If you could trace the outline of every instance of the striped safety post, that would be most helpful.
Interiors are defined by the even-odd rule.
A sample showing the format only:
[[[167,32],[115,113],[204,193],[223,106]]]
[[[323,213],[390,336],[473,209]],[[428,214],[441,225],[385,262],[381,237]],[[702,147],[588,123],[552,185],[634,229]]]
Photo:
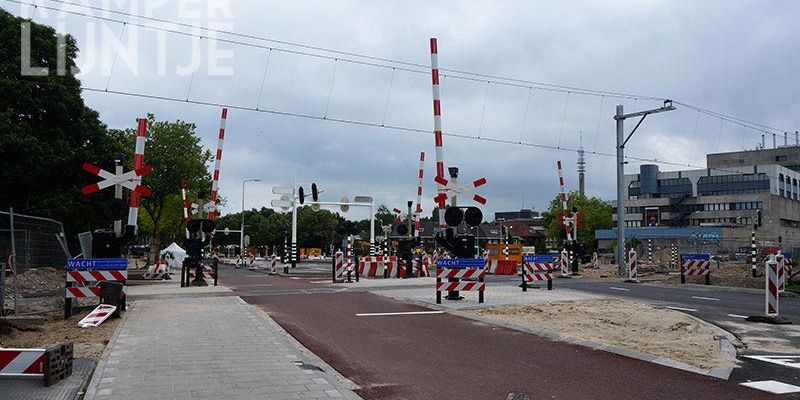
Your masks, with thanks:
[[[485,281],[484,283],[486,271],[482,268],[446,268],[437,266],[436,273],[436,303],[441,305],[441,294],[444,290],[449,293],[457,293],[461,291],[478,291],[479,295],[479,304],[484,302]],[[477,281],[463,281],[467,279],[477,279]],[[447,279],[449,282],[443,282],[442,279]]]
[[[283,254],[282,261],[284,268],[284,274],[287,275],[289,274],[289,244],[288,237],[285,237],[283,250],[284,248]]]
[[[638,279],[638,270],[637,253],[633,249],[628,252],[627,266],[629,274],[629,280],[634,281]]]
[[[344,258],[344,254],[341,250],[334,253],[332,268],[332,279],[333,283],[339,282],[342,278],[345,272]]]
[[[271,257],[270,264],[270,273],[268,274],[275,275],[277,274],[277,255],[273,254]]]
[[[438,55],[438,43],[436,38],[430,38],[431,66],[433,110],[435,146],[436,178],[445,179],[445,175],[443,155],[443,148],[441,114],[441,104]],[[446,208],[445,201],[447,197],[445,186],[437,182],[438,192],[437,200],[439,212],[438,219],[440,229],[444,230],[447,226],[444,219],[445,209]]]
[[[523,292],[526,292],[528,288],[528,282],[547,281],[547,290],[552,290],[552,276],[553,268],[552,261],[553,257],[546,256],[534,256],[523,261],[523,267],[522,282],[521,286]],[[545,259],[545,257],[549,258],[549,260]]]
[[[215,158],[214,172],[212,178],[212,188],[210,198],[211,203],[216,206],[218,202],[218,197],[219,181],[221,162],[225,133],[228,108],[222,108],[217,148]],[[213,219],[220,213],[216,209],[208,214],[209,219]]]
[[[599,268],[598,257],[598,253],[593,251],[591,264],[593,269],[597,269]]]
[[[755,224],[751,234],[751,271],[752,277],[757,277],[757,256],[756,235]]]
[[[420,233],[422,208],[421,204],[422,200],[423,185],[424,167],[425,152],[420,152],[420,161],[418,173],[417,203],[415,213],[415,236],[419,237]]]
[[[648,264],[651,265],[652,265],[652,239],[648,239],[647,249],[648,255]]]
[[[784,255],[779,253],[775,256],[775,260],[778,264],[777,268],[778,272],[778,292],[780,293],[785,291],[785,274],[786,262]]]
[[[137,120],[137,129],[135,149],[133,164],[134,171],[144,168],[144,155],[147,132],[147,119],[141,118]],[[128,226],[138,226],[138,211],[140,200],[140,193],[136,191],[132,191],[129,200],[129,205]],[[132,178],[133,183],[140,185],[141,181],[141,177]]]
[[[774,317],[779,315],[779,268],[778,263],[773,254],[769,258],[765,265],[766,304],[766,315],[769,317]]]
[[[569,253],[567,250],[563,250],[560,254],[559,262],[561,275],[566,276],[570,275],[569,266],[570,261],[569,258]]]

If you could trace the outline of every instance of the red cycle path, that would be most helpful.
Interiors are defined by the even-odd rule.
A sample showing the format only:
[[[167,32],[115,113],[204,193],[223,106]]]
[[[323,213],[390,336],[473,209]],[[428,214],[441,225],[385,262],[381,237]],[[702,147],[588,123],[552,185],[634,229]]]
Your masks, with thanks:
[[[356,317],[356,313],[423,311],[428,309],[364,292],[349,292],[322,294],[248,296],[243,291],[245,301],[263,308],[282,326],[304,345],[362,388],[356,391],[366,399],[506,399],[510,391],[525,393],[532,399],[724,399],[772,399],[780,397],[729,382],[584,347],[560,342],[447,314]],[[269,277],[279,287],[312,287],[307,281],[286,282],[286,278]]]

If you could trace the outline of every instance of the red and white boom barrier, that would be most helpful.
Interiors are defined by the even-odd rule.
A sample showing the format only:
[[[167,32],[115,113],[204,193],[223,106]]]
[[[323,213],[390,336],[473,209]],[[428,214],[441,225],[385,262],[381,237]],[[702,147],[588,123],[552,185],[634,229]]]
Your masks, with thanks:
[[[432,88],[435,145],[436,178],[444,179],[443,140],[442,141],[441,105],[438,55],[438,44],[436,38],[430,38]],[[446,191],[445,186],[440,183],[438,185],[438,195],[436,199],[439,211],[439,228],[444,230],[447,226],[444,219],[445,209]]]
[[[212,188],[210,198],[210,200],[213,206],[217,206],[221,161],[224,141],[227,117],[227,108],[222,108],[218,140],[218,144],[215,159],[214,172],[212,178]],[[208,214],[209,219],[213,219],[220,213],[215,209]]]
[[[134,159],[133,160],[133,166],[134,170],[140,170],[144,168],[144,154],[147,132],[147,119],[141,118],[137,122],[137,132]],[[128,225],[137,226],[138,216],[138,211],[140,200],[140,193],[136,191],[132,191],[130,196],[129,203],[129,208]],[[132,182],[137,185],[140,185],[141,181],[140,175],[132,179]]]

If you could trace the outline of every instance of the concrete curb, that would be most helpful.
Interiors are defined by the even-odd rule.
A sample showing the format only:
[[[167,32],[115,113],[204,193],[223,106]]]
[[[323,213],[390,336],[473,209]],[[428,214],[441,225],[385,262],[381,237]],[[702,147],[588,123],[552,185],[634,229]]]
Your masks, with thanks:
[[[619,355],[686,371],[727,380],[732,372],[733,367],[718,368],[706,370],[674,360],[625,348],[600,343],[571,336],[562,335],[551,331],[519,325],[489,318],[474,315],[468,312],[472,310],[491,307],[482,306],[458,310],[451,309],[435,304],[409,299],[394,298],[394,299],[425,307],[432,309],[444,311],[450,314],[480,322],[549,338],[553,340],[574,344]],[[720,340],[720,352],[735,361],[737,353],[732,343],[728,340],[727,335],[733,335],[715,325],[687,314],[682,313],[717,332],[725,332],[721,335],[715,335],[715,339]],[[497,307],[505,307],[501,305]]]
[[[304,346],[292,336],[270,317],[267,312],[246,302],[241,297],[236,296],[237,300],[246,308],[250,308],[253,313],[263,319],[265,323],[273,327],[283,337],[296,348],[301,355],[300,359],[304,364],[317,366],[322,369],[321,373],[316,374],[324,379],[333,386],[337,388],[347,399],[354,400],[364,400],[353,391],[360,388],[360,387],[345,377],[319,357]]]
[[[127,305],[127,310],[122,315],[122,319],[115,330],[102,353],[94,369],[90,375],[91,378],[83,395],[79,392],[75,399],[85,399],[83,398],[93,399],[96,394],[98,386],[100,382],[102,373],[106,366],[106,365],[112,345],[116,343],[118,338],[127,322],[129,313],[137,309],[135,300]]]

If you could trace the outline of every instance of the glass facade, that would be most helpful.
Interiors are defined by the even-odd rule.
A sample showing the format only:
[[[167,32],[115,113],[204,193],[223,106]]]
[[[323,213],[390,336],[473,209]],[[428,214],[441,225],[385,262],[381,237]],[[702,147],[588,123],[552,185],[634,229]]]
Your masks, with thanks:
[[[726,175],[701,177],[698,181],[698,196],[709,195],[749,194],[754,193],[769,193],[770,183],[766,174],[760,173],[758,174]]]

